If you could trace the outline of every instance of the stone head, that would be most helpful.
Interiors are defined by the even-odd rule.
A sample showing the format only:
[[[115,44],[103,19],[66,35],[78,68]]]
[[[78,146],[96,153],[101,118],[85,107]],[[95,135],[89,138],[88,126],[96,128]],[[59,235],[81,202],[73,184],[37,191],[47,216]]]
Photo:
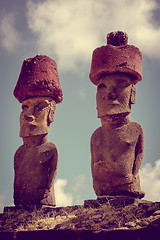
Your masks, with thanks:
[[[96,97],[97,103],[98,117],[101,118],[106,116],[107,115],[112,115],[125,113],[127,114],[131,112],[131,104],[135,104],[135,85],[131,75],[124,73],[114,73],[110,74],[106,74],[104,75],[99,79],[99,83],[97,87],[97,93]]]
[[[136,88],[135,86],[137,82],[141,81],[142,77],[142,55],[140,51],[137,47],[128,44],[128,38],[127,34],[121,31],[108,33],[107,36],[107,45],[96,48],[93,52],[90,73],[89,77],[90,77],[91,82],[97,86],[97,103],[98,117],[101,118],[107,115],[129,114],[131,111],[131,104],[135,104],[135,98]]]
[[[33,136],[42,135],[48,134],[49,130],[50,124],[54,119],[54,115],[56,107],[56,103],[55,102],[52,98],[48,97],[35,97],[24,100],[22,104],[22,111],[20,115],[20,137],[24,138],[25,137]]]
[[[24,138],[25,137],[43,135],[48,134],[49,130],[50,123],[54,120],[54,116],[56,105],[62,101],[63,95],[59,79],[58,71],[56,62],[48,56],[44,55],[36,55],[36,56],[24,60],[22,66],[20,74],[16,85],[14,91],[14,95],[21,104],[22,102],[22,111],[20,117],[20,137]]]

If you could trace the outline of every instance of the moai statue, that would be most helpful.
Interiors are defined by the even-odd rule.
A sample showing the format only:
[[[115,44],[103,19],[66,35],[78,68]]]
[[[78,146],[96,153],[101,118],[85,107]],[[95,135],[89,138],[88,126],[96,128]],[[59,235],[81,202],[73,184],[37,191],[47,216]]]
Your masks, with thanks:
[[[93,181],[93,187],[97,196],[100,197],[108,195],[109,196],[116,196],[121,195],[139,198],[144,197],[144,193],[140,187],[139,170],[142,160],[144,152],[144,136],[142,127],[138,123],[130,121],[131,104],[135,104],[136,83],[142,79],[141,73],[142,63],[142,55],[138,48],[132,45],[127,45],[128,38],[126,33],[118,31],[119,32],[112,32],[107,35],[107,45],[99,48],[95,49],[93,53],[90,74],[90,79],[97,87],[97,92],[96,96],[98,116],[100,118],[102,126],[97,129],[93,134],[91,138],[91,166]]]
[[[36,206],[41,207],[42,205],[55,206],[54,181],[57,173],[58,159],[58,151],[56,146],[52,142],[48,142],[48,136],[50,124],[54,119],[56,104],[61,102],[63,98],[62,90],[60,85],[56,62],[47,56],[43,55],[38,55],[34,57],[24,60],[18,81],[14,91],[14,95],[22,105],[22,111],[20,117],[20,135],[23,139],[23,145],[19,147],[14,156],[14,168],[15,172],[14,185],[14,202],[15,206],[21,206],[25,208],[31,208]]]

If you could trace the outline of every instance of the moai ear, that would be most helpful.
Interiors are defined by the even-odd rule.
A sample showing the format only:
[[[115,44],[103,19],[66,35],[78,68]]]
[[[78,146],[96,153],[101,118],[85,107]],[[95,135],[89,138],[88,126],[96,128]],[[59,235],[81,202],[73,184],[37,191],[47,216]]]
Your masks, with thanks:
[[[54,114],[53,110],[50,109],[49,111],[48,118],[48,122],[49,126],[51,122],[52,123],[54,120]]]
[[[135,84],[132,84],[131,95],[131,99],[130,97],[131,104],[135,104],[136,102],[136,88]]]
[[[51,122],[52,123],[54,121],[54,117],[56,106],[56,104],[53,100],[50,105],[50,107],[48,115],[48,124],[49,126]]]

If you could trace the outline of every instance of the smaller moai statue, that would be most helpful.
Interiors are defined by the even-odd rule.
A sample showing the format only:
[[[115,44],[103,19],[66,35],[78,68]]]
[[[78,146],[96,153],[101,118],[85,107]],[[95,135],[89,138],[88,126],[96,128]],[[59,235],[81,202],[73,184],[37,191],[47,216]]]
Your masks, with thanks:
[[[93,187],[97,196],[99,197],[106,196],[119,196],[117,195],[128,196],[138,198],[144,198],[144,193],[140,188],[139,169],[143,158],[144,150],[144,135],[142,127],[138,123],[130,121],[131,104],[135,104],[136,83],[142,79],[142,55],[138,48],[132,45],[127,45],[128,37],[126,33],[120,31],[107,34],[107,45],[95,49],[92,56],[92,61],[90,73],[90,81],[97,86],[96,100],[97,104],[98,118],[100,118],[102,126],[97,129],[93,134],[91,138],[91,166],[93,181]]]
[[[19,147],[14,156],[14,169],[15,173],[14,182],[14,202],[15,206],[20,206],[27,208],[40,207],[44,205],[49,206],[55,206],[54,180],[57,174],[58,160],[58,150],[54,143],[48,141],[48,135],[51,122],[53,123],[56,106],[56,104],[61,102],[63,98],[62,90],[60,84],[56,62],[47,56],[43,55],[37,55],[37,56],[24,60],[19,77],[18,81],[14,90],[14,95],[22,105],[22,111],[20,115],[20,136],[23,140],[23,145]]]

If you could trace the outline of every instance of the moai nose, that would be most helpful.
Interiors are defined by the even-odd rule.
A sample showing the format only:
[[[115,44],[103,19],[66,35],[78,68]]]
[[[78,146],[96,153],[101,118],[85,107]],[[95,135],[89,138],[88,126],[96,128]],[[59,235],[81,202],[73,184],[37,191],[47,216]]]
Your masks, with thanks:
[[[111,101],[116,100],[117,96],[116,92],[114,90],[108,93],[108,100],[113,100]]]

